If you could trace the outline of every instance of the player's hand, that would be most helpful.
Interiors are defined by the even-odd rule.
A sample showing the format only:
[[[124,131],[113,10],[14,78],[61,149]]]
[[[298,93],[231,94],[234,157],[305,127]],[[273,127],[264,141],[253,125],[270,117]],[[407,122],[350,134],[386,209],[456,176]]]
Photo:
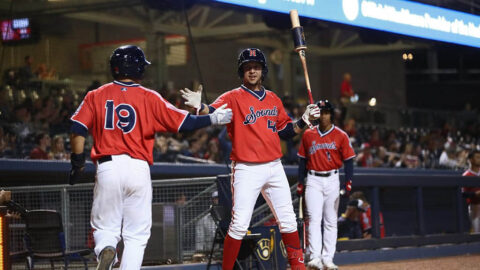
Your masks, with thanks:
[[[305,116],[307,116],[309,120],[314,120],[319,118],[320,116],[320,108],[315,104],[312,104],[308,105],[304,114],[308,114]]]
[[[303,184],[301,183],[300,182],[297,186],[297,195],[299,196],[303,196],[305,191],[305,188]]]
[[[352,186],[352,181],[350,180],[348,180],[343,183],[342,183],[340,191],[340,195],[346,197],[347,197],[351,194],[350,193]]]
[[[76,184],[80,178],[84,170],[85,166],[85,153],[78,154],[72,153],[71,154],[71,163],[72,167],[69,176],[69,184],[72,185]]]
[[[230,108],[226,108],[227,104],[223,104],[223,105],[216,109],[213,113],[209,114],[212,124],[213,125],[222,125],[230,123],[233,115],[232,111]]]
[[[189,106],[196,109],[198,111],[201,107],[201,102],[203,87],[202,85],[199,85],[197,91],[191,91],[191,90],[187,88],[179,90],[185,100],[185,105]]]

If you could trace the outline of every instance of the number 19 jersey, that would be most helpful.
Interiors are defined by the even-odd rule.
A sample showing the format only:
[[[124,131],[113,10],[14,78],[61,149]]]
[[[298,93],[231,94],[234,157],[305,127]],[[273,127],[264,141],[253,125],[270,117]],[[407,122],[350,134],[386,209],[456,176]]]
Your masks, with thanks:
[[[217,108],[224,104],[228,104],[227,107],[232,109],[233,115],[232,122],[227,125],[228,134],[232,142],[232,150],[230,158],[235,161],[242,162],[259,163],[263,163],[275,160],[282,156],[278,132],[284,129],[291,120],[285,111],[281,99],[271,91],[265,89],[261,96],[242,85],[242,86],[227,92],[218,97],[210,106]]]
[[[188,114],[188,112],[177,108],[164,99],[156,92],[140,85],[114,81],[88,93],[72,117],[71,120],[85,127],[93,137],[94,143],[91,153],[91,159],[95,161],[104,155],[112,155],[127,154],[134,158],[144,160],[151,164],[153,163],[153,149],[155,132],[177,132]]]

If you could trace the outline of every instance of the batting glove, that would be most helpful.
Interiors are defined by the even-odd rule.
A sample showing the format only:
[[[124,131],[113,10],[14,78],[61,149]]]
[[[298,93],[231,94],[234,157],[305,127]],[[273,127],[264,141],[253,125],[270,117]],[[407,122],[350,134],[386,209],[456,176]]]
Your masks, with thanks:
[[[227,104],[223,104],[223,105],[216,109],[213,113],[209,114],[212,125],[222,125],[230,123],[233,115],[232,111],[230,108],[226,108]]]
[[[185,105],[195,108],[197,112],[200,110],[201,106],[201,102],[203,86],[201,85],[200,84],[197,91],[191,91],[190,89],[186,88],[185,89],[181,89],[180,92],[185,100]]]
[[[84,170],[85,166],[85,154],[84,152],[80,154],[71,153],[71,164],[72,166],[69,177],[69,184],[72,185],[76,184],[80,178],[80,177]]]
[[[350,193],[352,186],[352,181],[350,180],[346,181],[342,184],[340,191],[340,195],[345,196],[343,197],[347,197],[351,194]]]
[[[305,191],[305,188],[303,184],[299,183],[297,186],[297,195],[299,196],[303,196]]]

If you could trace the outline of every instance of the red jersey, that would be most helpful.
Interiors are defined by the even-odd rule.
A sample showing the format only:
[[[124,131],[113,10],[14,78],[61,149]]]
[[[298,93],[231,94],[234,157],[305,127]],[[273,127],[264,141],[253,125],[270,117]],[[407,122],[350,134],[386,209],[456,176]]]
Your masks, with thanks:
[[[371,208],[372,207],[368,207],[365,212],[362,212],[361,215],[360,223],[362,228],[362,231],[365,232],[371,229],[372,227]],[[385,231],[383,217],[383,215],[380,211],[379,215],[380,231],[380,238],[384,238],[385,236]]]
[[[462,192],[475,192],[480,191],[480,187],[462,187]],[[480,176],[480,172],[477,172],[477,173],[469,169],[468,170],[464,172],[462,176],[474,176],[478,177]],[[467,198],[467,203],[469,204],[471,203],[476,204],[480,204],[480,198],[476,197],[474,198]],[[479,181],[479,186],[480,186],[480,182]]]
[[[282,157],[280,143],[280,139],[277,132],[283,130],[291,120],[285,111],[281,101],[276,94],[268,90],[264,90],[262,96],[257,95],[257,93],[247,88],[243,86],[227,92],[218,97],[210,106],[217,108],[224,104],[228,104],[227,107],[232,109],[233,115],[232,122],[227,125],[227,131],[232,143],[232,150],[230,158],[235,161],[255,163],[263,163],[275,160]]]
[[[347,134],[342,130],[336,126],[332,125],[331,129],[322,134],[318,127],[314,129],[309,129],[304,132],[301,143],[299,147],[298,156],[308,159],[306,166],[308,170],[321,171],[328,171],[338,169],[343,166],[343,161],[353,158],[355,154]]]
[[[88,93],[71,119],[85,127],[93,137],[94,143],[91,153],[91,158],[94,162],[102,156],[111,155],[127,154],[134,158],[144,160],[151,164],[153,163],[153,154],[154,136],[156,132],[177,132],[189,112],[178,109],[162,98],[157,92],[143,87],[138,84],[130,84],[114,81]]]

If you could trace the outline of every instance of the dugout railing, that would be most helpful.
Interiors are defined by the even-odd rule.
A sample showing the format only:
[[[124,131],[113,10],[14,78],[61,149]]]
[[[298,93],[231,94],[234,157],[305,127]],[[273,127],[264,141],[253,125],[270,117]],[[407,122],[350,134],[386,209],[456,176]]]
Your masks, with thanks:
[[[413,246],[435,244],[480,241],[478,235],[469,235],[469,222],[465,202],[461,195],[461,186],[480,186],[480,179],[473,177],[461,177],[461,172],[437,170],[366,169],[355,168],[354,190],[363,190],[372,204],[373,218],[373,236],[379,236],[378,211],[383,213],[387,238],[381,239],[339,242],[338,250],[376,249],[386,247]],[[83,248],[89,244],[90,226],[89,221],[93,192],[93,183],[76,185],[14,186],[7,187],[13,194],[13,199],[29,209],[51,209],[61,212],[64,223],[67,247],[72,249]],[[173,205],[179,218],[179,230],[175,232],[179,242],[175,247],[179,261],[188,260],[199,251],[196,245],[195,227],[198,221],[207,214],[211,201],[211,192],[216,189],[216,177],[201,177],[199,178],[183,178],[153,181],[153,203],[158,205],[165,204]],[[22,250],[24,226],[20,220],[11,222],[11,251]],[[220,166],[216,165],[209,168],[210,165],[196,166],[172,164],[169,170],[196,171],[203,173],[226,171]],[[268,207],[259,203],[252,219],[252,226],[260,226],[272,218]],[[285,166],[286,174],[292,181],[292,194],[295,206],[297,206],[294,180],[296,172],[296,166]],[[344,209],[347,200],[342,198],[340,212]],[[159,171],[155,164],[151,171]]]

